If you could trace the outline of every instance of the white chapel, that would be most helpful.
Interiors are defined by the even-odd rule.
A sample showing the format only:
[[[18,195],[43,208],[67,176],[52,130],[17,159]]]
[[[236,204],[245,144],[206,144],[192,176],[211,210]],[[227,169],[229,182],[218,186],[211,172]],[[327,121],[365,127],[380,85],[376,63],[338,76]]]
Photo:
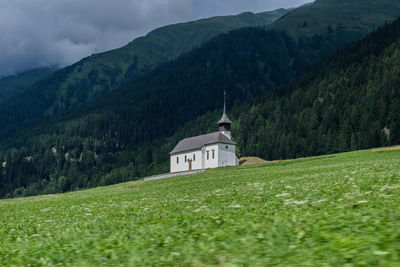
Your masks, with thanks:
[[[224,93],[224,111],[221,119],[218,123],[220,131],[204,135],[184,139],[178,143],[174,149],[170,153],[170,169],[171,173],[205,169],[229,166],[235,166],[239,165],[239,159],[236,153],[236,143],[232,141],[231,128],[232,121],[228,117],[226,113],[226,93]]]

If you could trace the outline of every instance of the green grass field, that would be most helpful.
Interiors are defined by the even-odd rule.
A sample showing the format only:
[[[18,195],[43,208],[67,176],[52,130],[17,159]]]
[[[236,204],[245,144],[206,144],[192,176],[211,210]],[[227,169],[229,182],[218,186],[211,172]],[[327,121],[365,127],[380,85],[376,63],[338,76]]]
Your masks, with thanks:
[[[0,201],[0,265],[51,265],[96,266],[100,265],[161,266],[260,266],[271,265],[294,266],[358,266],[362,265],[399,266],[400,262],[400,150],[379,152],[365,151],[296,160],[286,162],[209,170],[203,174],[149,182],[140,181],[72,193]]]

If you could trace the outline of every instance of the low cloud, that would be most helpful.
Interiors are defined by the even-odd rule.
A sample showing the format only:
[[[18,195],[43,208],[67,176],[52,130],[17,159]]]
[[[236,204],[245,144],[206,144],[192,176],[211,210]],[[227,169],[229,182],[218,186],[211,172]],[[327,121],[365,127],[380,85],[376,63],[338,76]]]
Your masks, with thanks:
[[[180,0],[106,0],[102,1],[94,0],[0,0],[0,77],[2,77],[35,68],[51,66],[66,66],[94,53],[100,52],[119,47],[146,33],[155,28],[168,24],[187,21],[209,16],[234,14],[246,11],[260,12],[281,7],[297,6],[310,1],[304,0]]]

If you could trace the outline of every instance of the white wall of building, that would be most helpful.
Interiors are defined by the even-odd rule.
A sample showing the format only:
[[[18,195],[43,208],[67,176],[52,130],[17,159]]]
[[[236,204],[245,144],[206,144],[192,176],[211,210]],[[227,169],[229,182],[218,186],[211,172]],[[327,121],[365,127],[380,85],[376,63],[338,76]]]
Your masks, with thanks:
[[[234,145],[222,144],[218,144],[218,149],[219,153],[218,160],[218,165],[219,167],[232,166],[237,166],[238,164],[238,160],[236,154],[236,146]]]
[[[190,159],[192,162],[192,170],[196,170],[203,169],[202,158],[202,152],[201,150],[198,150],[194,151],[190,151],[172,155],[170,157],[170,171],[173,172],[179,172],[191,170],[189,169]],[[177,158],[179,158],[179,162],[178,164]],[[186,156],[186,160],[185,162],[185,158]]]
[[[170,172],[181,172],[190,170],[189,165],[189,161],[192,160],[192,170],[196,170],[229,166],[235,166],[239,165],[239,161],[236,155],[236,145],[220,144],[212,144],[204,147],[200,150],[191,151],[174,154],[170,156]],[[177,158],[180,158],[178,163]],[[207,156],[207,150],[208,152],[208,159]]]
[[[209,145],[205,146],[204,151],[205,149],[204,158],[204,168],[206,169],[211,168],[215,168],[219,167],[218,162],[218,151],[219,147],[218,144],[212,144],[214,145]],[[209,155],[207,159],[207,150]]]

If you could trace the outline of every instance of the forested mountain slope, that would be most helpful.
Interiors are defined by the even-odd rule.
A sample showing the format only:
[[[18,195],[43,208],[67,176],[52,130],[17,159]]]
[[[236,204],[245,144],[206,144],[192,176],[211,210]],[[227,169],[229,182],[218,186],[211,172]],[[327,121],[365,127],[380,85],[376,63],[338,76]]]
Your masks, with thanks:
[[[36,82],[45,78],[54,72],[56,70],[53,68],[43,68],[41,69],[37,69],[25,72],[15,75],[7,77],[0,79],[0,103],[6,99],[16,94],[21,93],[25,89],[31,86]]]
[[[326,32],[311,38],[304,37],[297,42],[283,32],[269,31],[262,28],[248,28],[222,35],[169,63],[159,67],[142,79],[133,83],[127,84],[117,92],[110,94],[104,99],[79,107],[65,117],[39,124],[4,141],[1,146],[0,160],[4,163],[2,178],[2,196],[9,195],[18,188],[27,194],[42,192],[62,191],[114,182],[120,179],[132,178],[166,170],[169,147],[175,145],[176,136],[166,140],[159,139],[172,135],[187,122],[198,116],[219,108],[222,102],[222,93],[225,88],[229,91],[231,102],[241,101],[259,95],[287,82],[294,77],[304,72],[309,63],[323,54],[325,42],[319,42],[330,35],[340,36],[341,31]],[[264,136],[253,140],[240,131],[241,124],[245,125],[238,114],[249,112],[245,109],[252,105],[246,104],[233,113],[239,123],[235,124],[240,150],[246,153],[262,153],[254,146],[276,145],[275,140],[264,141]],[[180,136],[191,135],[209,128],[194,124],[189,130],[185,127],[179,132]],[[292,153],[281,154],[274,152],[273,157],[286,157]],[[204,116],[201,124],[215,123]],[[272,91],[271,99],[284,95],[284,90],[276,97]],[[265,118],[261,116],[255,125],[262,123]],[[306,150],[296,154],[318,152]],[[280,133],[278,125],[275,129],[276,134]],[[285,113],[279,117],[290,116]],[[219,113],[213,113],[216,118]],[[291,144],[287,149],[293,149]],[[258,129],[254,132],[259,135]]]
[[[230,112],[230,116],[233,121],[233,138],[238,144],[238,153],[242,156],[257,156],[270,160],[286,159],[348,151],[400,144],[400,68],[400,18],[395,23],[385,26],[362,40],[352,44],[326,58],[317,62],[301,77],[278,89],[243,103],[237,103]],[[136,164],[136,168],[121,168],[103,177],[103,182],[111,184],[123,177],[122,173],[129,173],[134,170],[140,175],[169,171],[169,151],[184,137],[207,133],[217,129],[216,123],[222,112],[218,110],[200,117],[196,120],[187,123],[173,136],[152,142],[124,155]]]
[[[222,33],[225,33],[240,28],[267,25],[273,22],[291,10],[289,9],[276,9],[278,10],[264,12],[256,14],[248,12],[243,13],[236,16],[223,16],[200,20],[192,22],[166,26],[156,29],[143,38],[139,38],[125,46],[120,52],[124,50],[130,51],[129,57],[131,58],[131,62],[125,75],[132,78],[147,73],[155,67],[177,57],[183,53],[187,52],[205,42]],[[112,51],[107,56],[114,60],[118,56]]]
[[[326,154],[396,144],[400,143],[400,18],[394,24],[388,25],[370,35],[364,40],[356,42],[337,53],[313,65],[305,75],[274,92],[235,109],[236,122],[235,127],[236,131],[235,136],[243,154],[248,155],[255,155],[268,159],[292,158],[310,155]],[[249,127],[254,130],[248,132]]]
[[[217,35],[238,28],[269,24],[287,12],[284,8],[278,10],[256,14],[250,13],[243,13],[236,16],[224,16],[167,26],[154,30],[144,37],[138,38],[121,48],[88,57],[75,64],[60,70],[49,77],[38,82],[31,87],[26,89],[25,93],[7,100],[7,103],[0,104],[0,123],[3,127],[0,131],[0,137],[5,132],[11,132],[16,128],[22,128],[44,117],[49,118],[68,111],[79,103],[91,101],[113,90],[117,90],[124,82],[134,80],[149,72],[159,65],[173,59]]]
[[[270,160],[286,159],[348,151],[400,144],[400,55],[400,19],[393,24],[386,26],[362,40],[354,43],[334,54],[315,63],[305,74],[288,85],[241,104],[237,103],[230,112],[230,116],[233,121],[233,136],[238,145],[238,151],[241,156],[257,156]],[[157,140],[130,153],[142,175],[167,171],[169,167],[169,152],[182,138],[214,131],[221,112],[218,110],[185,124],[178,132],[171,137]],[[111,183],[121,177],[115,174],[104,176],[104,181]]]
[[[326,31],[333,31],[337,30],[348,33],[348,35],[360,36],[360,34],[366,34],[385,21],[392,21],[399,15],[398,10],[400,7],[400,1],[396,0],[315,0],[312,4],[306,5],[301,8],[292,10],[280,18],[272,25],[266,27],[278,30],[283,30],[296,39],[306,36],[311,37]]]
[[[302,38],[315,38],[315,45],[320,47],[321,51],[316,51],[321,54],[327,54],[347,44],[351,41],[358,40],[385,22],[391,22],[399,16],[400,1],[396,0],[351,0],[347,1],[339,0],[317,0],[310,4],[306,5],[300,8],[292,10],[272,24],[265,28],[285,31],[296,40],[302,43]]]

